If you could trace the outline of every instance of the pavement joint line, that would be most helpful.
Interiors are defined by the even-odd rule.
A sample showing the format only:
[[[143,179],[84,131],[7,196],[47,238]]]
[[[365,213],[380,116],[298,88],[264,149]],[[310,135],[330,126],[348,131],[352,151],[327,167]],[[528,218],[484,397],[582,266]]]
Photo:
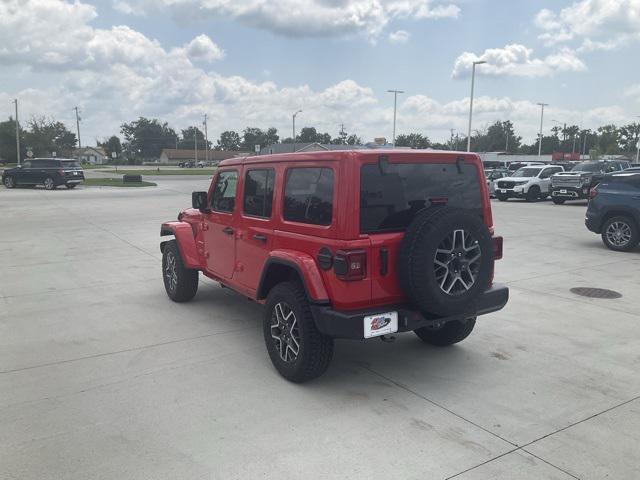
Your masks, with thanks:
[[[91,359],[132,352],[145,350],[164,346],[168,345],[221,335],[230,334],[249,330],[256,327],[246,327],[244,328],[236,329],[206,334],[162,342],[110,352],[106,352],[63,360],[13,369],[0,371],[0,375],[5,374],[17,373],[30,370],[49,367]]]
[[[617,404],[604,410],[578,421],[549,433],[510,451],[499,455],[447,478],[445,480],[451,479],[489,463],[506,455],[521,450],[533,456],[568,475],[579,480],[580,477],[574,475],[555,465],[541,457],[525,449],[535,443],[547,438],[604,414],[640,399],[640,394],[630,399]],[[459,416],[458,415],[452,412],[454,415]],[[483,427],[479,427],[486,431]]]
[[[542,295],[549,295],[554,297],[583,305],[588,305],[593,307],[597,309],[603,309],[609,311],[613,310],[614,311],[627,314],[633,316],[639,316],[640,314],[636,311],[629,311],[622,308],[618,308],[614,307],[609,303],[605,305],[587,301],[582,297],[575,296],[577,298],[566,297],[553,292],[546,292],[538,290],[533,288],[529,288],[520,286],[515,286],[515,288],[526,291]],[[511,287],[511,284],[508,285]]]
[[[499,459],[512,453],[517,452],[521,448],[515,448],[501,454],[491,458],[476,465],[468,468],[462,471],[447,477],[443,480],[449,480],[464,474],[494,461]]]
[[[548,465],[556,469],[561,471],[567,475],[575,479],[580,480],[580,477],[579,477],[560,467],[548,461],[540,456],[533,453],[523,448],[521,448],[521,450],[530,455],[538,459]]]
[[[494,432],[470,420],[463,416],[440,404],[419,393],[405,385],[402,384],[368,367],[363,367],[364,369],[390,382],[396,386],[441,409],[474,426],[514,447],[520,447],[515,443],[506,439]]]
[[[513,280],[509,282],[510,284],[515,283],[546,277],[585,270],[591,271],[595,268],[608,266],[615,265],[621,263],[625,264],[629,263],[629,260],[617,260],[619,261],[610,262],[599,264],[591,265],[588,267],[581,267],[545,274],[536,275],[531,277],[524,278]]]

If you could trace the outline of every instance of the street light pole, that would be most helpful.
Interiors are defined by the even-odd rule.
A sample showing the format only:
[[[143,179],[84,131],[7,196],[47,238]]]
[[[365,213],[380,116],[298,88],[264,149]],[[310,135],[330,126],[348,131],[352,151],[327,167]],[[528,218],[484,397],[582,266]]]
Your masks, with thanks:
[[[298,110],[292,116],[292,120],[293,146],[293,150],[294,154],[296,150],[296,135],[295,120],[297,115],[302,112],[302,110]]]
[[[640,129],[637,136],[637,142],[636,146],[637,148],[635,164],[640,164]],[[640,118],[640,116],[636,116],[636,118]],[[16,115],[17,117],[17,112]]]
[[[17,158],[17,164],[19,165],[21,164],[20,151],[20,142],[18,112],[18,98],[14,99],[15,107],[15,112],[16,134],[16,138]]]
[[[198,153],[197,134],[198,130],[197,126],[195,127],[194,128],[194,136],[195,154],[195,165],[197,168],[198,157]]]
[[[472,67],[472,78],[471,85],[470,102],[469,119],[468,123],[467,142],[467,152],[470,152],[471,142],[472,113],[473,109],[474,88],[475,78],[475,73],[476,65],[484,64],[488,62],[484,61],[474,61]]]
[[[397,101],[397,95],[400,94],[404,93],[404,91],[396,90],[387,90],[388,93],[393,93],[394,95],[394,104],[393,125],[393,138],[392,142],[395,148],[396,132],[396,123]]]
[[[539,135],[539,143],[538,154],[538,158],[542,157],[541,156],[542,135],[543,123],[544,107],[548,105],[548,104],[539,102],[537,105],[541,106],[540,126]]]
[[[205,161],[208,165],[209,159],[209,150],[208,141],[207,120],[207,114],[204,114],[204,119],[203,123],[205,132]]]
[[[78,144],[78,148],[80,149],[82,148],[81,144],[80,129],[79,124],[80,118],[79,113],[77,105],[73,110],[75,110],[76,122],[77,126]]]

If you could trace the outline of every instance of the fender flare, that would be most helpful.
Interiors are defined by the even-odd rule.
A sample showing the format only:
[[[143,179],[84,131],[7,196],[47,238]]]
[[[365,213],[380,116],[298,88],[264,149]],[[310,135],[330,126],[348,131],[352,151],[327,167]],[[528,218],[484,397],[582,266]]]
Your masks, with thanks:
[[[187,268],[194,269],[200,269],[201,267],[199,258],[196,247],[194,234],[190,223],[178,221],[166,222],[162,224],[160,233],[161,237],[170,235],[174,236],[184,264]],[[168,241],[161,241],[160,248],[163,252],[164,245]]]
[[[271,251],[263,267],[255,297],[259,300],[266,298],[267,276],[269,270],[272,265],[283,265],[292,268],[298,273],[308,298],[313,304],[329,304],[329,296],[327,292],[318,266],[312,256],[298,251],[281,249]]]

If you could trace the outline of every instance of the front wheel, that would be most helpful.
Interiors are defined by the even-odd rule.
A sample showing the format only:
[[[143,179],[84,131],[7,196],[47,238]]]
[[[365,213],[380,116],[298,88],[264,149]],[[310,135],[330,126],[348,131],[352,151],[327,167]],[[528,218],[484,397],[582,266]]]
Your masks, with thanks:
[[[476,318],[472,318],[462,321],[452,321],[448,322],[443,326],[439,328],[422,327],[414,331],[419,338],[425,342],[437,346],[447,346],[452,345],[461,341],[468,337],[474,329]]]
[[[198,271],[186,268],[183,263],[176,241],[172,240],[166,244],[163,253],[162,267],[164,284],[166,292],[170,299],[176,302],[185,302],[191,300],[196,294],[198,287]]]
[[[635,248],[638,244],[640,240],[640,236],[637,225],[630,217],[622,216],[617,216],[607,220],[604,225],[601,234],[603,242],[609,249],[617,251],[629,251]]]
[[[10,176],[6,176],[3,182],[6,188],[10,189],[15,187],[15,180]]]
[[[66,188],[68,189],[72,189],[76,187],[76,184],[66,184]]]
[[[496,196],[498,200],[503,202],[508,200],[509,196],[506,194],[500,193],[496,193]]]
[[[285,379],[297,383],[301,383],[319,377],[327,370],[333,355],[334,343],[332,338],[325,335],[318,331],[311,313],[305,291],[298,283],[285,282],[277,285],[269,292],[266,302],[263,323],[263,333],[268,353],[275,368]]]
[[[46,190],[52,190],[56,187],[54,179],[50,177],[46,177],[43,183]]]
[[[561,198],[557,198],[553,197],[552,199],[553,203],[557,205],[561,205],[565,203],[565,200]]]
[[[541,193],[539,188],[535,186],[531,186],[533,187],[530,187],[526,195],[526,201],[529,202],[534,202],[540,199],[541,197]]]

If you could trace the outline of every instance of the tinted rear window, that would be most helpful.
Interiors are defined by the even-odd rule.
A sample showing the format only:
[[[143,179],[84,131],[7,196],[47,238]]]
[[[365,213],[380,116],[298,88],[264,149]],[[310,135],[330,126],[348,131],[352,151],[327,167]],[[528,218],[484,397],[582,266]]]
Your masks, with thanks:
[[[333,170],[329,168],[292,168],[287,171],[285,187],[285,194],[283,216],[285,220],[320,225],[330,225],[332,220],[333,198]]]
[[[81,166],[79,162],[74,160],[70,160],[66,161],[61,161],[62,167],[65,168],[81,168]]]
[[[418,212],[446,197],[448,206],[473,210],[481,212],[481,200],[480,185],[474,165],[460,165],[461,173],[454,164],[388,164],[384,175],[377,163],[361,167],[360,218],[360,228],[362,233],[405,230]]]

